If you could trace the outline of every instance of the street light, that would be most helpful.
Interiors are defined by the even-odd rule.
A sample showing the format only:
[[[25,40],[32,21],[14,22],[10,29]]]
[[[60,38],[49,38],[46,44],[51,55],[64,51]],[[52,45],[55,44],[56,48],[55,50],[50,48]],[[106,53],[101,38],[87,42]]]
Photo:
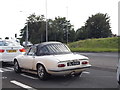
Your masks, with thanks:
[[[25,44],[25,48],[27,48],[28,42],[28,22],[29,24],[28,20],[27,23],[26,34]]]
[[[25,48],[27,48],[28,42],[28,24],[29,22],[27,20],[27,25],[26,32],[25,43]],[[19,11],[22,12],[24,11]]]
[[[48,40],[48,28],[47,17],[47,0],[46,1],[46,43]]]
[[[67,45],[68,43],[68,20],[67,22]],[[67,21],[68,19],[68,6],[66,7],[67,9]]]

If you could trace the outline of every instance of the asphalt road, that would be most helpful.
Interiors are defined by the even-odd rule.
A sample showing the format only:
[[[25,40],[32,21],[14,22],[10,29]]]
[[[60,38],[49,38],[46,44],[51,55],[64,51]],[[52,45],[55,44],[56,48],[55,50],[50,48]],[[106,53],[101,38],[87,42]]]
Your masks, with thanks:
[[[116,69],[117,65],[118,57],[117,53],[79,53],[81,54],[89,57],[90,59],[90,63],[91,63],[93,67],[90,68],[83,72],[81,76],[77,77],[64,77],[52,76],[46,81],[42,81],[38,79],[37,75],[32,74],[24,72],[20,74],[16,74],[13,70],[13,66],[9,64],[5,64],[1,69],[0,67],[0,75],[2,72],[2,76],[0,76],[0,78],[2,81],[2,88],[27,88],[34,90],[42,88],[114,88],[119,88],[119,85],[117,84],[116,75]]]
[[[116,70],[117,69],[118,57],[118,53],[107,53],[103,52],[105,53],[79,53],[81,54],[89,57],[90,60],[89,60],[92,65],[92,66],[97,67],[98,67],[106,69]]]

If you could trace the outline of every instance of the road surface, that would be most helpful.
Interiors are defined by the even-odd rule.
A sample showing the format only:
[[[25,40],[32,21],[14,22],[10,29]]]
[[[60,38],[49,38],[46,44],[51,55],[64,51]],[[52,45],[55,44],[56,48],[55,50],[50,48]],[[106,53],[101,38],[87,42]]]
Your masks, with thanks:
[[[92,67],[83,72],[81,76],[77,77],[64,77],[52,76],[46,81],[42,81],[38,79],[37,75],[32,74],[25,72],[19,73],[21,74],[16,74],[13,70],[13,65],[8,64],[2,65],[4,66],[0,68],[0,73],[3,75],[0,77],[2,81],[2,86],[3,90],[5,89],[3,88],[18,88],[23,89],[23,88],[35,90],[42,88],[76,88],[110,88],[113,90],[114,90],[120,87],[119,86],[117,83],[116,76],[116,71],[118,58],[118,54],[116,53],[79,53],[81,54],[89,57],[90,58],[90,62],[92,65]]]

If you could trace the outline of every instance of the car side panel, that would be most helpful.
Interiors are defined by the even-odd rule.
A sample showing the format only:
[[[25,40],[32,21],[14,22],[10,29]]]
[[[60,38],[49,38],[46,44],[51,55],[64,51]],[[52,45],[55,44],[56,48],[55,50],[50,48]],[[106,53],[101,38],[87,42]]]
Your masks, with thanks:
[[[49,70],[47,69],[57,68],[57,63],[60,61],[56,59],[52,56],[54,55],[49,55],[47,56],[38,56],[40,57],[36,56],[35,57],[33,66],[33,70],[36,70],[36,67],[38,63],[42,64],[45,68],[47,72]]]
[[[22,65],[23,68],[28,69],[32,69],[33,63],[34,63],[34,59],[33,56],[23,56],[23,59],[21,59]]]

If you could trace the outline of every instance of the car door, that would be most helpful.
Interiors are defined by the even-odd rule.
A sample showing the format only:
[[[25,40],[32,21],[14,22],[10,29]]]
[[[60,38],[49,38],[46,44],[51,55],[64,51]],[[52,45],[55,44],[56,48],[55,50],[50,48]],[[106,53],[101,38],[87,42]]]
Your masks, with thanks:
[[[34,58],[35,60],[34,56],[34,52],[33,48],[30,48],[27,54],[23,56],[23,59],[21,60],[24,60],[22,64],[22,67],[26,69],[32,69],[33,68]]]

